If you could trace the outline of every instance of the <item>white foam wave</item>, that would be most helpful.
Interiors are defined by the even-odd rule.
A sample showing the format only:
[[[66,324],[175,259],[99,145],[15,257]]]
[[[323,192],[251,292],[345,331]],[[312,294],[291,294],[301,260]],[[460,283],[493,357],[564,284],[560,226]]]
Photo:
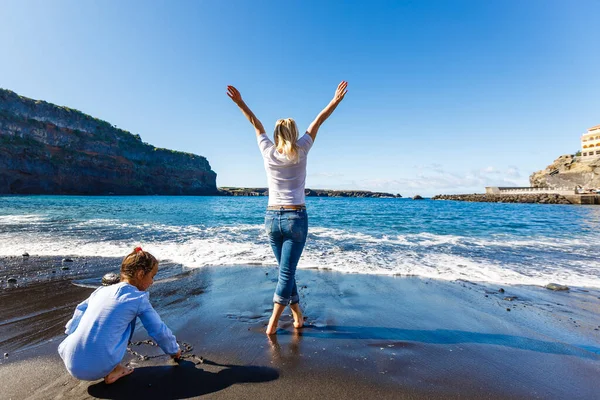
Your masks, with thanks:
[[[597,248],[600,241],[581,243],[580,239],[557,240],[504,237],[477,238],[425,233],[390,236],[378,236],[338,229],[311,227],[309,239],[298,268],[326,268],[349,273],[414,275],[447,280],[463,279],[502,284],[519,284],[542,285],[552,281],[574,286],[600,287],[600,262],[588,259],[584,261],[560,261],[552,268],[523,262],[501,262],[496,259],[469,256],[470,251],[461,252],[456,249],[471,249],[481,246],[493,247],[504,246],[510,251],[518,252],[525,247],[563,252],[589,251],[578,247],[584,244],[589,248]],[[0,256],[14,256],[26,251],[33,255],[58,256],[95,256],[122,257],[137,245],[141,245],[162,260],[170,260],[192,268],[210,265],[220,266],[242,264],[255,264],[274,265],[275,261],[261,225],[243,225],[208,227],[197,226],[139,225],[112,220],[91,220],[73,224],[84,230],[109,226],[127,231],[162,232],[154,236],[148,234],[144,240],[132,238],[116,239],[91,239],[80,234],[71,236],[67,231],[29,232],[15,232],[0,234]],[[40,216],[21,216],[23,222]],[[167,232],[175,234],[167,240],[164,239]]]
[[[28,224],[37,223],[46,220],[46,216],[35,214],[25,214],[23,215],[0,215],[0,225],[9,225]]]

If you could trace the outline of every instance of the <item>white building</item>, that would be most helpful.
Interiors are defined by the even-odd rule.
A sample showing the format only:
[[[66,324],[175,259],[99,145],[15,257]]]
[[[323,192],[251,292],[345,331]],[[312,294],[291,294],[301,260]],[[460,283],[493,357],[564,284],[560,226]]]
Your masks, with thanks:
[[[582,147],[581,152],[581,161],[589,161],[598,157],[600,157],[600,125],[598,125],[588,129],[587,133],[583,134],[581,140]]]

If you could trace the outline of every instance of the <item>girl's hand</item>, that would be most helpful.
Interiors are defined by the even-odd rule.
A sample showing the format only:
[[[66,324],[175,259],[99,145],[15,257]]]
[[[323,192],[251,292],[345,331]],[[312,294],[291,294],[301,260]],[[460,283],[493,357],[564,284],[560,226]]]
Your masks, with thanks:
[[[348,82],[344,81],[342,81],[338,86],[335,93],[333,100],[338,103],[343,99],[347,92],[347,88]]]
[[[227,95],[237,104],[241,103],[242,102],[242,98],[240,92],[233,86],[229,85],[228,87],[227,85]]]
[[[179,360],[181,356],[181,348],[176,354],[171,356],[174,360]]]

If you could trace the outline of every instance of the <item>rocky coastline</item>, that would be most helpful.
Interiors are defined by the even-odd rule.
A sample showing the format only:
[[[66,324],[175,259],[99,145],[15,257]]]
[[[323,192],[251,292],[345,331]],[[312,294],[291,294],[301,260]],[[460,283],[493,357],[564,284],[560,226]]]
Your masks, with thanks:
[[[529,178],[531,187],[538,188],[573,188],[577,187],[584,188],[600,188],[600,156],[587,161],[581,161],[581,158],[573,155],[562,155],[543,170],[534,172]]]
[[[568,199],[561,195],[555,194],[457,194],[455,195],[437,195],[431,198],[434,200],[449,200],[473,202],[514,203],[528,203],[551,204],[572,204]]]
[[[142,141],[141,137],[74,109],[24,97],[9,90],[0,89],[0,194],[132,195],[213,195],[217,193],[216,174],[205,157],[193,154],[155,147]]]
[[[315,189],[307,189],[305,191],[305,197],[345,197],[368,198],[401,198],[401,194],[394,194],[382,192],[376,192],[356,190],[337,190]],[[268,188],[245,188],[223,187],[218,190],[218,196],[268,196]]]

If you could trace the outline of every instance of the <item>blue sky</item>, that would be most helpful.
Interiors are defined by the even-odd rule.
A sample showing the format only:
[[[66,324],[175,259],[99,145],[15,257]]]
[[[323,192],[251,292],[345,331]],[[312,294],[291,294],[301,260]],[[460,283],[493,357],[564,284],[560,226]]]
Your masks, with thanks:
[[[137,134],[150,144],[207,156],[221,186],[266,186],[265,174],[252,128],[225,94],[227,84],[235,85],[271,135],[276,118],[294,117],[303,131],[330,99],[340,80],[349,81],[349,94],[321,130],[309,157],[307,188],[382,190],[404,195],[483,192],[485,185],[528,185],[528,175],[549,165],[558,155],[576,152],[585,129],[600,123],[600,58],[599,1],[284,1],[1,1],[0,6],[0,86],[25,96],[75,108]]]

